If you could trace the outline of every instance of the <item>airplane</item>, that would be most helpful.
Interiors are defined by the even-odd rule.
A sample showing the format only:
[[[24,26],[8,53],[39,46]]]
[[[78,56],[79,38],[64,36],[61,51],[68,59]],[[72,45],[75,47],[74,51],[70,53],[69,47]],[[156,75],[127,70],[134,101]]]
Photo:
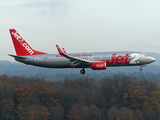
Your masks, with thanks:
[[[85,74],[85,68],[90,68],[93,70],[104,70],[108,68],[106,67],[123,66],[140,66],[140,71],[143,71],[142,67],[147,65],[157,60],[155,58],[143,53],[139,52],[131,52],[127,51],[117,52],[98,52],[78,53],[69,53],[63,48],[62,50],[57,44],[56,46],[58,53],[59,54],[49,54],[44,52],[38,51],[33,49],[19,33],[14,29],[9,29],[10,33],[13,43],[15,49],[16,55],[7,54],[12,57],[17,61],[28,65],[32,65],[41,67],[52,68],[81,68],[80,72],[81,74]]]

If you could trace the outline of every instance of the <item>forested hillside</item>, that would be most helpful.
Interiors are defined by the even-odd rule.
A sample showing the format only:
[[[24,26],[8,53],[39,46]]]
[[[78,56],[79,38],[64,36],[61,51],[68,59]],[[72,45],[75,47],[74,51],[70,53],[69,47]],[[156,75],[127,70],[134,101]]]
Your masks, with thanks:
[[[0,116],[1,120],[160,120],[160,92],[159,83],[151,80],[139,80],[135,78],[127,76],[119,75],[115,75],[111,78],[98,79],[85,78],[81,78],[72,80],[68,79],[64,79],[63,81],[59,81],[49,82],[44,79],[37,77],[27,78],[14,76],[10,77],[6,75],[0,75]]]

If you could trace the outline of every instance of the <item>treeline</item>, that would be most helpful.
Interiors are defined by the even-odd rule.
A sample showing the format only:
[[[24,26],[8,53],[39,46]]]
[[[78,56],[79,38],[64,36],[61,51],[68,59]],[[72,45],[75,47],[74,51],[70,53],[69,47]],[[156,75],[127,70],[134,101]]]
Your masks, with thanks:
[[[155,82],[156,81],[140,80],[140,81],[134,78],[126,76],[116,75],[112,78],[106,78],[99,80],[89,79],[85,78],[81,79],[81,78],[73,80],[65,79],[64,81],[52,82],[48,82],[42,79],[37,77],[32,78],[28,78],[13,76],[15,77],[10,77],[6,75],[2,75],[0,78],[0,120],[160,120],[160,92],[159,83]]]

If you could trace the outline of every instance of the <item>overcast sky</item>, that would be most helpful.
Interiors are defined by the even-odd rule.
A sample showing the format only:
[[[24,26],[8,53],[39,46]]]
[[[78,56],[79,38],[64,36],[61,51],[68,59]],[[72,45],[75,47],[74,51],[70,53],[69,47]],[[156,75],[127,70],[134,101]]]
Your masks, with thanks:
[[[85,52],[92,51],[90,52],[119,51],[130,51],[151,52],[155,52],[160,53],[160,0],[0,0],[0,56],[0,60],[15,60],[6,54],[15,54],[14,48],[10,37],[8,29],[12,28],[16,29],[33,48],[37,50],[49,53],[57,53],[55,46],[57,44],[61,47],[65,47],[68,52]]]

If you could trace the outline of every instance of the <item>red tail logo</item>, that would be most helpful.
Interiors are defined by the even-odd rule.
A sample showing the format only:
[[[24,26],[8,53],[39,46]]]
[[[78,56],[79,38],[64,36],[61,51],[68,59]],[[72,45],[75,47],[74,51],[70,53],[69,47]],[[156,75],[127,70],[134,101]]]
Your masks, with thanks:
[[[26,41],[16,32],[12,32],[12,35],[20,42]]]
[[[27,50],[30,55],[34,54],[34,51],[25,41],[17,32],[12,32],[11,34],[16,38],[23,47]]]
[[[24,37],[20,37],[22,36],[14,29],[10,29],[10,32],[12,39],[15,49],[16,52],[18,56],[32,55],[45,54],[47,53],[37,51],[33,49],[32,48],[23,38]]]

